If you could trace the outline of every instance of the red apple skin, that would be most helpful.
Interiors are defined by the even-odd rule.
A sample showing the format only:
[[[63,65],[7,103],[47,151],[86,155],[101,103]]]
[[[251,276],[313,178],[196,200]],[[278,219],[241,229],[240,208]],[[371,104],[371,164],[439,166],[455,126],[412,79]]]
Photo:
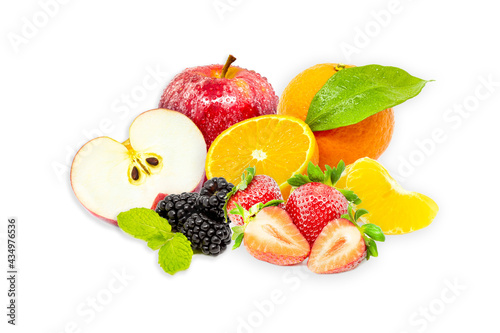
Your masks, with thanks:
[[[188,68],[174,77],[165,89],[158,107],[177,111],[182,113],[191,119],[203,133],[208,149],[217,136],[232,125],[249,118],[276,113],[278,101],[278,97],[275,93],[271,85],[266,78],[255,72],[235,66],[230,67],[225,78],[220,78],[223,65],[212,65],[199,67]]]

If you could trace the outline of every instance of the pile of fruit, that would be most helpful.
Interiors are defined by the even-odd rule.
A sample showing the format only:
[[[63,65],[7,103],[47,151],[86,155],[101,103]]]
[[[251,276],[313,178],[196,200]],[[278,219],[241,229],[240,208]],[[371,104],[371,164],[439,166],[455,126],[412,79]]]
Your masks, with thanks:
[[[295,265],[308,258],[307,267],[315,273],[337,273],[352,269],[365,259],[378,256],[377,241],[385,241],[385,234],[408,233],[428,226],[437,214],[438,206],[429,197],[402,189],[376,159],[386,150],[392,137],[394,122],[393,107],[419,94],[427,82],[394,67],[371,65],[357,67],[339,64],[320,64],[305,70],[291,81],[279,100],[268,81],[258,73],[231,65],[236,59],[230,56],[225,64],[190,68],[177,75],[164,90],[158,108],[140,114],[130,126],[128,139],[123,144],[105,136],[91,140],[78,151],[71,167],[71,184],[77,198],[92,214],[120,227],[123,231],[145,241],[150,248],[158,251],[159,264],[170,275],[189,267],[193,254],[220,255],[234,239],[233,249],[243,244],[250,254],[260,260],[280,265]]]

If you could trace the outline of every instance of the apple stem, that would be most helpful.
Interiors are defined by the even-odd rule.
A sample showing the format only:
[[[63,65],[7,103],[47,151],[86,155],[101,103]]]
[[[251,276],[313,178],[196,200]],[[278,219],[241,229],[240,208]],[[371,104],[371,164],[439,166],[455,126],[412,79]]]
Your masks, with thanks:
[[[228,70],[231,65],[236,59],[233,55],[230,54],[228,57],[226,62],[223,68],[222,69],[221,74],[221,78],[225,78]]]

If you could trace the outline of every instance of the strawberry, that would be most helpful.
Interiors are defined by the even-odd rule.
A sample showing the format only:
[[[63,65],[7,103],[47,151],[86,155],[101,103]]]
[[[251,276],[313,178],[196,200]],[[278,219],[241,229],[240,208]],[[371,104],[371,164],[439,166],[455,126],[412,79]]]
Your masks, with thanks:
[[[319,235],[314,243],[308,263],[308,268],[315,273],[339,273],[353,269],[359,265],[366,256],[366,245],[358,229],[349,221],[345,219],[334,219],[328,223]]]
[[[236,203],[248,210],[255,204],[268,202],[272,200],[284,200],[277,182],[274,179],[266,175],[255,175],[256,170],[255,167],[248,167],[241,176],[241,182],[227,195],[226,200],[225,214],[229,217],[230,221],[235,225],[243,225],[243,218],[239,215],[227,213],[236,207]],[[280,207],[284,208],[284,204],[280,204]]]
[[[331,220],[340,218],[342,214],[346,214],[349,201],[360,202],[359,198],[351,191],[345,190],[338,190],[333,187],[340,177],[345,167],[344,163],[341,161],[336,169],[325,165],[326,169],[324,174],[319,167],[310,162],[307,171],[307,175],[296,175],[287,181],[295,188],[289,197],[286,205],[286,209],[295,224],[311,245],[312,245],[322,230]]]
[[[253,206],[247,211],[237,203],[236,208],[231,212],[234,214],[240,214],[244,220],[244,225],[233,227],[233,239],[236,240],[233,249],[237,248],[243,242],[248,252],[257,259],[278,265],[293,265],[302,262],[309,255],[310,247],[307,241],[293,223],[289,215],[283,208],[277,207],[283,201],[279,200],[275,200],[265,204],[260,203]]]
[[[380,228],[373,224],[365,224],[360,227],[356,222],[357,219],[368,212],[362,208],[355,213],[349,204],[348,214],[344,214],[342,218],[332,220],[326,225],[317,238],[312,248],[308,262],[308,268],[312,271],[320,274],[345,272],[353,269],[359,265],[365,257],[368,259],[372,256],[378,256],[378,252],[375,240],[380,241],[384,241],[385,237]]]

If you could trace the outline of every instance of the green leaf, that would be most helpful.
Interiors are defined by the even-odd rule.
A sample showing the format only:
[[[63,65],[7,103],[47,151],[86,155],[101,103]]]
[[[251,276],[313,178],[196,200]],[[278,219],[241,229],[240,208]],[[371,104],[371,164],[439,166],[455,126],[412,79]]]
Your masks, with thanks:
[[[355,221],[356,221],[362,216],[369,213],[368,212],[366,209],[358,209],[355,214]]]
[[[323,182],[325,178],[323,173],[320,167],[316,165],[315,165],[310,161],[308,165],[307,171],[308,177],[311,181],[312,182]]]
[[[340,160],[336,168],[334,168],[332,174],[331,178],[332,186],[333,186],[337,183],[345,169],[345,162],[344,164],[343,160]]]
[[[342,213],[341,218],[345,219],[350,220],[350,218],[349,214],[343,214]]]
[[[231,228],[233,232],[232,236],[232,240],[235,240],[235,242],[232,248],[233,250],[239,247],[240,246],[244,236],[244,232],[246,227],[246,224],[241,226],[236,226]]]
[[[381,241],[381,242],[385,241],[385,236],[380,227],[376,225],[370,223],[362,226],[362,229],[365,234],[371,238],[376,241]]]
[[[236,194],[239,191],[244,191],[253,179],[255,175],[256,171],[255,167],[247,167],[243,172],[241,176],[241,181],[238,185],[233,187],[231,191],[226,195],[226,200],[223,209],[226,223],[228,223],[228,218],[227,205],[232,196]],[[232,214],[237,214],[235,213],[229,212]]]
[[[363,238],[365,242],[366,248],[366,258],[367,262],[369,260],[371,256],[370,252],[369,247],[370,238],[364,235],[363,234]]]
[[[287,180],[288,184],[294,187],[299,187],[303,185],[311,182],[311,181],[307,176],[300,174],[296,174],[291,178]]]
[[[147,246],[151,248],[153,250],[157,250],[163,246],[169,239],[173,237],[173,234],[166,235],[162,234],[157,234],[149,239],[147,243]]]
[[[245,190],[249,184],[250,184],[253,179],[255,175],[256,171],[255,167],[247,167],[243,172],[241,176],[241,182],[234,188],[236,188],[233,194],[237,192],[238,190],[241,191]]]
[[[344,189],[338,189],[337,187],[337,190],[343,194],[348,201],[353,203],[354,204],[360,204],[361,202],[361,200],[353,191]]]
[[[233,250],[239,247],[241,244],[244,237],[244,233],[240,233],[242,234],[239,234],[235,240],[235,242],[232,248],[232,250]]]
[[[232,240],[235,240],[240,234],[244,233],[245,227],[246,226],[242,225],[240,226],[236,226],[231,228],[233,232],[232,236]]]
[[[376,113],[399,104],[418,95],[428,81],[412,76],[402,69],[394,67],[375,65],[362,66],[342,69],[330,78],[314,97],[310,105],[305,121],[313,131],[324,131],[357,123]]]
[[[283,200],[272,200],[264,204],[262,208],[264,208],[272,206],[279,206],[280,204],[286,202]]]
[[[250,184],[254,177],[256,172],[256,168],[254,167],[250,167],[246,169],[246,173],[247,173],[245,177],[245,181],[246,185],[245,188]]]
[[[245,216],[245,211],[246,211],[239,203],[235,203],[236,209],[237,209],[237,213],[234,213],[241,216],[244,218]]]
[[[255,204],[248,210],[250,217],[254,216],[263,208],[264,204],[260,202]]]
[[[377,246],[375,241],[371,239],[369,239],[367,244],[367,261],[370,256],[371,257],[378,257],[378,251]],[[369,254],[369,257],[368,256]]]
[[[353,208],[351,204],[349,204],[348,207],[348,212],[349,220],[354,223],[355,222],[354,217]]]
[[[332,183],[332,179],[335,177],[333,175],[335,174],[336,170],[332,169],[333,168],[328,165],[325,165],[324,183],[327,185],[331,186],[335,185]]]
[[[232,209],[229,213],[235,215],[240,215],[240,210],[237,208]]]
[[[120,213],[117,218],[118,225],[122,230],[136,238],[144,240],[148,242],[151,240],[155,247],[158,241],[161,237],[168,238],[171,234],[171,227],[166,219],[162,218],[153,210],[145,208],[134,208],[128,211]]]
[[[172,275],[179,271],[189,268],[193,254],[190,242],[182,233],[175,233],[171,239],[164,245],[160,249],[158,255],[158,262],[165,272]]]

